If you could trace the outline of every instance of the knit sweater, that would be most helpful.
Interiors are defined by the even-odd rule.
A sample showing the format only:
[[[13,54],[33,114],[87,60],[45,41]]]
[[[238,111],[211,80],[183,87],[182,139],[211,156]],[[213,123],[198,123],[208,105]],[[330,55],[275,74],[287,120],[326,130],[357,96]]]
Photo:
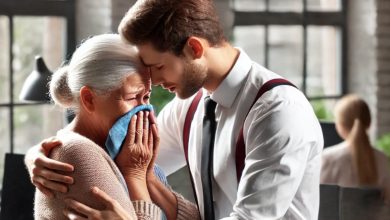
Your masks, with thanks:
[[[91,192],[91,187],[96,186],[105,192],[116,201],[131,215],[132,219],[150,219],[161,220],[161,211],[159,207],[152,203],[141,201],[135,201],[132,203],[129,197],[124,179],[115,163],[103,149],[92,141],[74,132],[62,130],[57,133],[57,138],[62,141],[63,146],[54,149],[49,157],[59,161],[72,164],[74,167],[74,173],[62,173],[70,175],[74,178],[74,184],[70,185],[67,193],[55,193],[54,199],[48,198],[38,190],[35,193],[34,215],[36,220],[44,219],[57,220],[66,219],[62,212],[65,208],[64,199],[71,198],[81,202],[95,209],[104,209],[104,204],[96,199]]]

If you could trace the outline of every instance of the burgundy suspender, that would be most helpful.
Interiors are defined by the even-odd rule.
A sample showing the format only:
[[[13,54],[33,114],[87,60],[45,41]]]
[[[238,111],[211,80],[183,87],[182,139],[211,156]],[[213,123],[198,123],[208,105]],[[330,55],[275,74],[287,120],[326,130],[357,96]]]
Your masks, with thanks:
[[[241,178],[242,173],[245,165],[245,159],[246,155],[245,148],[246,150],[243,132],[243,129],[244,125],[243,125],[240,130],[236,145],[236,169],[237,183],[239,183]],[[263,84],[259,90],[245,118],[245,120],[250,110],[260,97],[266,92],[277,86],[282,85],[289,85],[295,87],[293,84],[288,81],[284,79],[272,79]]]
[[[192,120],[197,108],[199,103],[202,96],[202,89],[200,89],[195,97],[192,102],[188,110],[185,120],[183,130],[183,142],[185,157],[188,166],[188,147],[189,137],[191,125]]]
[[[184,152],[187,165],[189,172],[190,179],[192,184],[193,192],[194,197],[198,206],[198,202],[195,190],[194,180],[193,179],[189,164],[188,157],[188,147],[189,137],[191,125],[192,120],[202,96],[202,89],[200,89],[190,105],[190,106],[187,112],[184,124],[183,131],[183,140]]]
[[[202,90],[200,90],[195,97],[192,102],[187,113],[184,124],[183,133],[183,142],[185,157],[189,169],[188,156],[188,146],[190,130],[192,120],[195,113],[198,105],[202,96]],[[245,158],[246,154],[245,149],[245,143],[243,133],[243,126],[242,126],[237,140],[236,149],[236,154],[235,158],[236,162],[236,167],[237,183],[239,183],[241,178],[242,173],[245,165]],[[247,116],[250,110],[259,98],[266,92],[277,86],[282,85],[287,85],[295,87],[292,83],[284,79],[273,79],[268,81],[263,85],[262,85],[257,94],[246,116]],[[190,174],[193,188],[194,184],[191,173]],[[196,195],[194,190],[194,195],[196,200]]]

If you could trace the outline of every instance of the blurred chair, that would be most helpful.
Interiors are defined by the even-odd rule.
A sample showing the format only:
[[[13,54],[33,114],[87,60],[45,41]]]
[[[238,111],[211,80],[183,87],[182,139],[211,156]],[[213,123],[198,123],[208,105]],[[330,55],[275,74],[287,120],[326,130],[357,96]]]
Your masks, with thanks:
[[[4,175],[3,180],[1,199],[1,207],[0,220],[33,220],[33,207],[34,195],[35,189],[30,181],[30,178],[24,164],[24,155],[16,154],[11,154],[7,153],[5,157]]]
[[[333,122],[320,121],[320,124],[322,129],[324,140],[324,148],[335,145],[336,144],[340,143],[344,140],[338,135],[335,125],[335,123]]]
[[[320,201],[319,220],[340,220],[338,219],[347,220],[390,220],[390,207],[384,203],[380,190],[376,188],[358,188],[342,187],[335,185],[320,184]]]

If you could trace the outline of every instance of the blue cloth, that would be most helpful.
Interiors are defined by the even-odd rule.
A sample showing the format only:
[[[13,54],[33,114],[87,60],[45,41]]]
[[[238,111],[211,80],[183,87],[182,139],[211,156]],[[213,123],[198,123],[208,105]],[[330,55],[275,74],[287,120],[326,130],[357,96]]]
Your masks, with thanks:
[[[114,124],[110,130],[107,138],[105,144],[107,150],[111,158],[114,160],[119,153],[121,149],[121,147],[126,137],[128,130],[128,128],[131,118],[140,111],[153,111],[153,106],[151,105],[141,105],[134,108],[119,118]]]

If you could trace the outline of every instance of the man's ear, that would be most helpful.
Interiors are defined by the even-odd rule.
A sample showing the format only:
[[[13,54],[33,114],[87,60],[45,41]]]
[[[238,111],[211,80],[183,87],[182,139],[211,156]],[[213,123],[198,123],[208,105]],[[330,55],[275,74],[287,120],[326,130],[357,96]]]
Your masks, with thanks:
[[[83,86],[80,90],[80,102],[81,104],[88,113],[90,113],[94,111],[95,109],[95,95],[92,90],[88,87],[87,86]]]
[[[185,49],[184,53],[185,53],[194,59],[198,59],[202,57],[204,52],[204,45],[201,39],[196,37],[189,37],[186,43]]]

